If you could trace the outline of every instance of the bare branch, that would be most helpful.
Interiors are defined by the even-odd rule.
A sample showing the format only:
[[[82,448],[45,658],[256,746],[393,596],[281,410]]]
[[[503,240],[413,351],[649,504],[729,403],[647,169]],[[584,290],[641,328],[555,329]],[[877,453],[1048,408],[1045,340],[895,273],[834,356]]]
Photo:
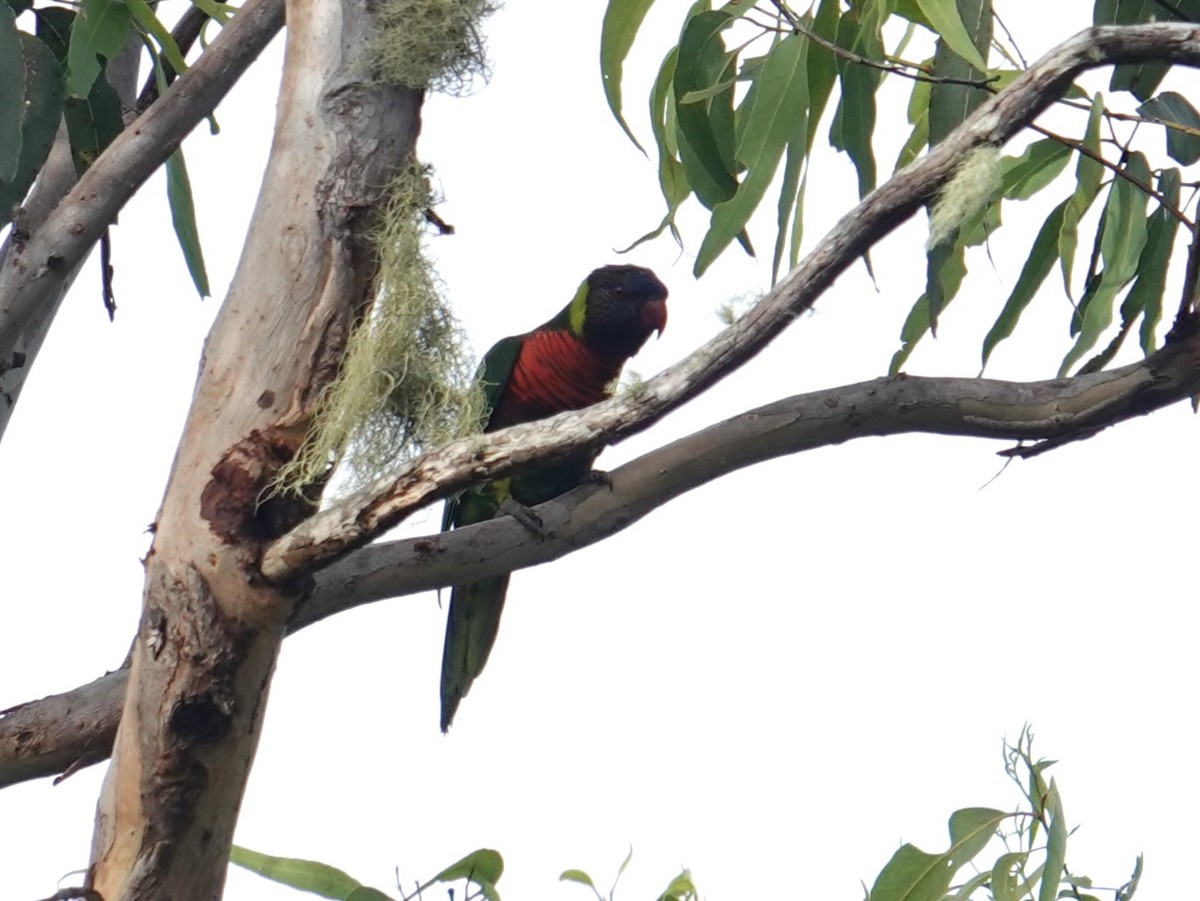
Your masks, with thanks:
[[[1141,362],[1118,369],[1071,378],[1022,383],[983,379],[892,377],[795,396],[736,416],[648,453],[610,473],[612,488],[589,485],[535,508],[547,534],[537,539],[508,516],[445,533],[364,547],[317,573],[288,626],[289,634],[345,610],[368,603],[478,579],[554,560],[620,531],[671,500],[718,477],[764,460],[864,437],[918,432],[1015,440],[1040,440],[1050,447],[1089,436],[1106,427],[1180,401],[1200,390],[1200,335],[1172,345]],[[109,755],[128,673],[121,669],[71,692],[23,704],[0,715],[0,786],[58,773],[81,761],[85,766]]]
[[[310,518],[266,550],[261,570],[269,580],[283,581],[314,569],[367,542],[418,509],[467,485],[580,449],[614,443],[645,428],[750,360],[817,299],[850,264],[924,205],[954,173],[965,153],[981,145],[1002,145],[1059,97],[1079,72],[1106,64],[1147,60],[1200,65],[1200,31],[1194,25],[1160,24],[1087,29],[1054,48],[1006,89],[982,104],[965,124],[870,195],[834,227],[800,265],[735,324],[675,366],[651,379],[638,391],[580,411],[452,443],[403,467],[397,475],[379,482]]]
[[[0,360],[9,361],[26,326],[53,297],[129,198],[166,159],[198,122],[210,113],[283,25],[283,0],[249,0],[190,69],[136,123],[121,133],[80,179],[45,222],[17,252],[10,253],[0,274]]]

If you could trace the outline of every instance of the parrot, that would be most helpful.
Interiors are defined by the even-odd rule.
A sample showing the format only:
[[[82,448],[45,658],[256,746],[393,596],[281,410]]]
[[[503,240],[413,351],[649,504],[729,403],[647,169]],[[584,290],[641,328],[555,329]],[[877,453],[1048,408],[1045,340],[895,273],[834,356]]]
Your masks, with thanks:
[[[667,320],[667,289],[651,270],[633,265],[607,265],[590,272],[566,307],[544,324],[524,334],[502,338],[485,354],[477,374],[485,395],[484,432],[583,408],[612,396],[623,365],[641,349],[653,332],[661,335]],[[511,573],[503,573],[451,589],[441,673],[441,731],[447,733],[460,702],[483,669],[496,639]],[[519,512],[563,494],[588,479],[598,452],[586,451],[514,475],[468,488],[447,500],[442,525],[442,531],[487,520],[508,512]],[[525,523],[536,530],[536,516]]]

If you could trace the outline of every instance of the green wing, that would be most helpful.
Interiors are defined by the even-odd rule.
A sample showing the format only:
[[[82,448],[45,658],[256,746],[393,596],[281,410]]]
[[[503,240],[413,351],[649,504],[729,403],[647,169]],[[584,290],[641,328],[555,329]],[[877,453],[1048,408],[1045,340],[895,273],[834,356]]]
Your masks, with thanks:
[[[482,386],[485,406],[484,419],[484,431],[489,431],[497,426],[491,422],[491,415],[503,391],[507,385],[524,340],[524,335],[504,338],[495,344],[485,355],[476,374],[476,379]],[[471,492],[480,492],[478,487],[459,492],[448,499],[445,506],[441,527],[441,531],[447,531],[456,526],[464,525],[490,518],[495,514],[479,515],[482,511],[471,510],[472,504],[464,504],[464,496]]]

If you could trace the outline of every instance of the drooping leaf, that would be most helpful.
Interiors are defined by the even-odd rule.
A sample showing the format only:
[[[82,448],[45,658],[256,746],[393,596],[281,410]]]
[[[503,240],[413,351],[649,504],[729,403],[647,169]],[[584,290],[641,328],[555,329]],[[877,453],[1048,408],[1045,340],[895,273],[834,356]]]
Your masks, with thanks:
[[[233,845],[230,854],[230,862],[276,882],[329,899],[344,901],[357,889],[363,887],[360,882],[341,870],[323,863],[310,860],[272,856]]]
[[[1069,198],[1059,204],[1047,217],[1034,240],[1030,253],[1000,314],[984,339],[982,354],[982,366],[986,367],[989,359],[996,346],[1011,335],[1020,317],[1050,272],[1058,258],[1058,239]]]
[[[11,179],[0,179],[0,227],[10,220],[14,205],[20,204],[33,184],[52,147],[63,112],[64,86],[62,72],[50,49],[35,36],[21,32],[20,40],[23,68],[24,96],[16,171]]]
[[[43,41],[53,54],[61,69],[66,69],[69,49],[70,36],[76,14],[73,10],[58,6],[35,8],[34,13],[36,17],[36,36]]]
[[[21,153],[22,125],[25,97],[25,77],[21,37],[16,25],[15,12],[6,3],[0,6],[0,191],[12,185],[16,177]],[[11,209],[6,209],[0,222],[6,221],[11,215]]]
[[[1161,317],[1166,277],[1180,221],[1161,203],[1147,219],[1146,242],[1138,261],[1136,277],[1121,311],[1123,321],[1131,321],[1137,315],[1141,314],[1140,345],[1147,356],[1155,350],[1155,330]],[[1180,196],[1181,178],[1180,169],[1172,168],[1164,171],[1158,176],[1157,189],[1170,206],[1177,209]]]
[[[714,207],[709,229],[699,248],[694,266],[695,275],[700,276],[737,235],[741,233],[769,186],[789,139],[794,137],[800,141],[808,128],[803,120],[807,110],[805,52],[808,42],[803,36],[794,34],[786,37],[773,47],[756,83],[756,97],[735,153],[736,161],[747,170],[733,197]]]
[[[129,33],[130,19],[128,7],[120,0],[82,0],[70,34],[67,73],[67,87],[69,96],[80,99],[87,97],[101,70],[101,58],[108,60],[116,56],[124,45]]]
[[[833,52],[813,41],[808,48],[807,58],[809,106],[808,119],[808,133],[806,141],[806,155],[811,154],[817,132],[837,75],[837,61]],[[840,0],[821,0],[812,23],[812,32],[828,41],[836,42],[839,28]]]
[[[893,171],[898,171],[916,159],[929,142],[929,110],[931,83],[925,80],[915,80],[913,84],[907,109],[907,120],[913,127],[898,156]]]
[[[681,36],[674,77],[674,91],[680,155],[689,181],[701,202],[711,209],[717,203],[731,196],[736,188],[736,178],[726,165],[720,144],[733,145],[733,135],[717,137],[716,126],[732,125],[732,119],[718,115],[714,118],[710,113],[713,107],[732,102],[732,89],[725,95],[701,103],[681,104],[681,98],[692,92],[701,90],[717,82],[728,63],[721,32],[731,19],[722,11],[703,11],[692,17],[685,26]]]
[[[1060,377],[1066,375],[1074,364],[1092,347],[1112,321],[1113,306],[1117,292],[1132,279],[1136,272],[1139,258],[1146,241],[1146,195],[1141,190],[1124,178],[1116,178],[1111,185],[1105,211],[1100,243],[1103,269],[1085,294],[1073,316],[1073,323],[1079,329],[1076,341],[1059,368]],[[1149,167],[1142,153],[1133,153],[1124,169],[1144,184],[1149,181]]]
[[[974,51],[973,58],[966,56],[942,34],[935,51],[932,75],[940,79],[954,79],[961,82],[984,81],[988,75],[981,59],[991,42],[992,17],[990,0],[956,0],[942,0],[941,4],[955,9],[954,18],[969,36],[969,44]],[[929,104],[930,117],[929,140],[931,146],[938,144],[965,121],[970,115],[989,95],[982,87],[942,81],[931,85]]]
[[[87,98],[68,98],[64,105],[64,115],[77,174],[82,174],[124,128],[119,97],[104,76],[95,78]]]
[[[1140,24],[1163,19],[1165,12],[1164,8],[1154,0],[1098,0],[1094,7],[1093,19],[1095,25],[1119,25]],[[1144,101],[1152,96],[1169,68],[1166,64],[1150,62],[1121,64],[1114,67],[1110,82],[1110,90],[1129,91],[1140,100]]]
[[[948,850],[940,854],[929,854],[910,844],[903,845],[878,875],[869,895],[870,901],[939,901],[947,891],[957,871],[977,855],[993,837],[999,824],[1007,815],[1001,811],[984,808],[968,808],[957,811],[951,816],[949,825],[951,844]]]
[[[150,35],[158,45],[161,54],[178,75],[187,70],[187,65],[179,48],[169,29],[161,21],[145,0],[123,0],[133,19],[145,33]]]
[[[1001,163],[1002,181],[1001,192],[1005,198],[1019,200],[1028,199],[1056,178],[1066,166],[1071,154],[1070,147],[1060,142],[1048,138],[1031,143],[1018,157],[1004,157]]]
[[[915,0],[928,23],[951,50],[981,73],[986,72],[987,66],[982,54],[987,49],[980,51],[977,36],[985,26],[990,38],[991,22],[990,2],[982,3],[972,0],[966,3],[954,0]],[[986,17],[971,14],[984,7],[988,9]]]
[[[1049,824],[1047,832],[1047,848],[1042,881],[1039,890],[1038,901],[1053,901],[1057,898],[1059,883],[1064,871],[1068,833],[1060,795],[1053,777],[1050,783],[1046,806],[1049,817]]]
[[[990,883],[991,879],[991,873],[986,870],[977,874],[957,888],[953,893],[946,896],[945,901],[968,901],[977,890]]]
[[[183,155],[182,148],[178,148],[166,161],[167,188],[173,226],[191,278],[201,298],[211,296],[195,215],[194,201]]]
[[[576,869],[569,869],[562,872],[559,877],[559,881],[567,881],[585,885],[595,890],[595,885],[592,879],[586,872]]]
[[[937,3],[918,0],[918,5],[941,34],[935,52],[932,73],[935,78],[965,81],[983,79],[986,74],[982,58],[991,40],[991,0],[943,0]],[[928,145],[935,146],[963,123],[987,95],[986,91],[964,84],[939,81],[930,86]],[[962,269],[962,248],[956,237],[928,249],[927,254],[926,312],[930,331],[935,334],[941,312],[957,292],[961,278],[948,277],[941,271],[946,267]],[[974,53],[968,54],[957,39],[953,44],[942,30],[947,18],[952,18]]]
[[[195,215],[194,201],[182,148],[178,147],[168,158],[165,165],[168,199],[174,230],[193,283],[202,299],[210,295],[209,287]],[[161,95],[167,88],[161,57],[157,54],[152,54],[156,81]]]
[[[830,130],[830,143],[836,149],[848,154],[857,172],[859,197],[864,197],[875,188],[877,175],[873,149],[873,138],[876,116],[875,94],[880,82],[879,72],[866,66],[849,63],[839,58],[838,68],[841,93]],[[883,46],[879,33],[871,28],[868,22],[859,23],[858,11],[847,11],[838,20],[838,46],[853,47],[862,55],[875,60],[883,57]]]
[[[900,371],[920,340],[931,329],[929,295],[925,292],[913,305],[902,327],[901,336],[901,348],[894,353],[889,365],[889,374],[895,374]],[[937,284],[944,304],[956,295],[966,273],[963,246],[958,240],[945,244],[951,251],[937,269],[930,270],[937,273]],[[927,282],[932,280],[927,275]]]
[[[1171,158],[1184,165],[1190,165],[1200,160],[1200,114],[1184,96],[1174,91],[1164,91],[1139,106],[1138,111],[1139,115],[1160,123],[1165,126],[1167,151]]]
[[[683,166],[677,158],[678,150],[674,121],[672,88],[678,50],[673,46],[664,57],[650,95],[650,118],[653,136],[657,147],[659,185],[667,206],[667,211],[657,228],[643,235],[619,252],[625,253],[645,242],[656,238],[669,228],[677,242],[682,243],[674,221],[677,210],[692,191]]]
[[[360,886],[353,890],[346,896],[345,901],[394,901],[391,897],[379,890],[368,886]]]
[[[1140,853],[1136,859],[1134,869],[1130,879],[1117,891],[1115,901],[1131,901],[1137,889],[1142,874],[1143,864],[1143,858]]]
[[[660,895],[657,901],[684,901],[684,899],[698,899],[698,892],[694,884],[690,870],[685,869],[674,878]]]
[[[606,99],[613,115],[624,132],[637,148],[644,150],[633,134],[623,115],[622,108],[622,87],[623,65],[646,15],[655,0],[609,0],[602,23],[600,50],[601,76]]]
[[[995,901],[1017,901],[1021,897],[1020,886],[1020,878],[1021,869],[1028,858],[1028,852],[1023,851],[1005,853],[998,858],[990,871],[991,889]]]
[[[490,849],[480,849],[467,855],[455,863],[450,865],[437,874],[433,881],[450,882],[462,879],[468,879],[478,884],[494,884],[499,881],[504,869],[503,859],[497,851]]]
[[[1080,220],[1090,207],[1099,191],[1104,169],[1102,163],[1080,152],[1076,166],[1076,187],[1065,210],[1059,236],[1058,247],[1065,293],[1072,298],[1071,277],[1078,240],[1078,228]],[[1081,143],[1084,148],[1099,156],[1100,150],[1100,121],[1104,108],[1102,95],[1098,92],[1093,98],[1085,133]]]

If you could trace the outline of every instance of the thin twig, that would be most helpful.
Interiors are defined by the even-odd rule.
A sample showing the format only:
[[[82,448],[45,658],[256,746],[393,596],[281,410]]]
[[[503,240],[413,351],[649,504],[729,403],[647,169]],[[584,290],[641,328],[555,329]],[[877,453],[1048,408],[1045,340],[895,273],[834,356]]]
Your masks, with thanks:
[[[1108,169],[1160,203],[1166,211],[1192,232],[1195,228],[1194,223],[1182,211],[1177,209],[1159,192],[1151,186],[1133,176],[1125,169],[1116,164],[1110,162],[1100,155],[1076,140],[1055,133],[1035,123],[1029,123],[1029,128],[1086,156]]]
[[[982,80],[929,75],[916,63],[901,61],[894,63],[882,62],[865,57],[846,49],[816,33],[803,24],[780,0],[772,0],[789,24],[794,33],[800,34],[838,56],[852,63],[918,81],[936,84],[958,85],[989,90],[995,78]]]

